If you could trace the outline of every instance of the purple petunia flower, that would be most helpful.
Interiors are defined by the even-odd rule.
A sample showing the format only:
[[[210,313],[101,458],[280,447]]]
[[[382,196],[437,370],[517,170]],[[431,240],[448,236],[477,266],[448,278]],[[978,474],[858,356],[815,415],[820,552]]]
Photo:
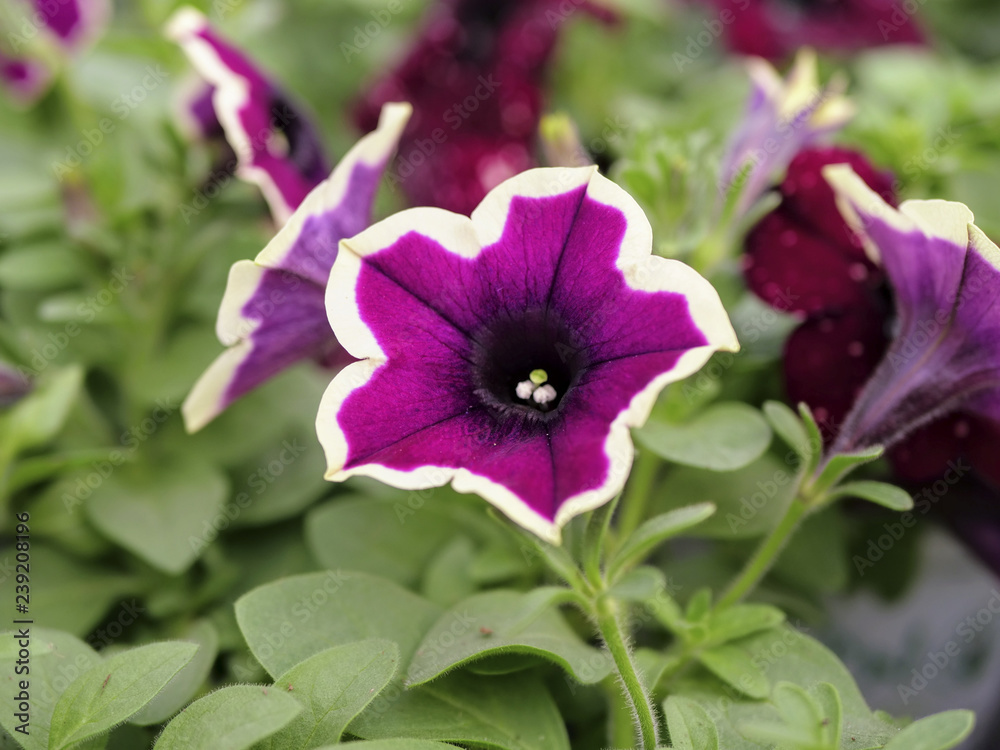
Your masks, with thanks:
[[[738,341],[717,293],[708,282],[683,263],[651,255],[651,227],[639,207],[624,191],[589,167],[532,169],[503,183],[488,194],[470,218],[435,208],[407,209],[342,242],[326,295],[331,325],[349,354],[361,359],[335,376],[323,399],[316,425],[333,481],[363,474],[409,490],[452,484],[457,491],[478,493],[523,527],[555,543],[568,519],[608,502],[624,485],[634,453],[628,428],[644,423],[661,388],[698,370],[716,350],[737,351]]]
[[[774,68],[764,60],[751,60],[747,63],[752,84],[752,91],[743,120],[731,139],[720,171],[725,192],[743,175],[743,184],[735,212],[742,216],[769,186],[776,175],[784,171],[798,152],[842,128],[854,114],[854,106],[843,94],[844,85],[840,78],[835,78],[823,88],[819,87],[815,54],[809,50],[801,50],[786,78],[782,79]]]
[[[0,82],[15,100],[23,104],[31,104],[47,91],[54,74],[49,64],[29,53],[24,55],[24,48],[29,48],[41,38],[54,42],[57,49],[69,54],[76,54],[92,43],[101,33],[110,14],[110,3],[106,0],[35,0],[24,6],[24,17],[20,24],[15,24],[5,35],[6,49],[0,48]]]
[[[849,413],[832,447],[833,452],[852,451],[878,444],[890,446],[932,420],[959,410],[1000,423],[1000,307],[997,303],[1000,286],[1000,250],[973,224],[974,216],[964,204],[942,201],[907,201],[897,209],[890,206],[845,165],[831,165],[823,173],[834,189],[843,215],[865,242],[866,251],[881,264],[894,291],[898,329],[881,361]]]
[[[866,48],[894,44],[924,44],[924,36],[913,14],[915,5],[896,0],[710,0],[719,12],[719,18],[714,20],[724,29],[727,44],[732,51],[777,61],[787,57],[804,44],[825,51],[850,52]]]
[[[110,14],[110,3],[106,0],[32,0],[34,12],[32,19],[42,23],[64,49],[74,51],[90,43],[104,26]]]
[[[344,157],[330,176],[311,193],[254,262],[241,260],[232,266],[217,323],[217,333],[222,343],[230,347],[203,374],[181,407],[186,427],[191,432],[200,429],[235,400],[294,363],[308,359],[332,366],[350,362],[330,329],[324,305],[324,291],[337,251],[337,242],[368,227],[375,194],[385,167],[395,150],[411,110],[407,104],[387,104],[377,129],[360,140]]]
[[[238,161],[237,175],[260,186],[278,225],[283,224],[313,188],[327,177],[329,169],[319,136],[300,106],[256,68],[249,59],[219,37],[202,14],[190,8],[181,8],[167,25],[167,35],[180,44],[197,70],[211,88],[198,91],[193,99],[188,119],[193,121],[196,130],[210,135],[218,130],[211,117],[217,118]],[[206,107],[207,97],[211,98],[212,112]]]
[[[416,205],[432,205],[468,214],[494,185],[537,164],[532,152],[543,105],[542,85],[563,22],[579,10],[610,24],[618,20],[616,13],[586,0],[439,0],[431,9],[418,39],[397,67],[377,82],[357,106],[355,120],[361,129],[369,129],[386,101],[411,101],[415,114],[401,144],[398,165],[390,177]]]
[[[47,90],[52,77],[51,70],[41,62],[28,58],[19,58],[9,57],[0,52],[0,79],[4,87],[15,101],[24,104],[29,104],[34,101]]]

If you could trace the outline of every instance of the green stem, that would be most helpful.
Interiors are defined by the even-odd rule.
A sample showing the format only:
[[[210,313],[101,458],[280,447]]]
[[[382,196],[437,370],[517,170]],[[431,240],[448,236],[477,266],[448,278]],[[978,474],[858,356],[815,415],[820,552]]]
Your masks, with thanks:
[[[716,604],[718,610],[736,603],[754,589],[773,565],[789,539],[809,509],[809,505],[797,495],[793,498],[784,517],[765,539]]]
[[[648,696],[643,686],[632,658],[619,620],[616,602],[608,596],[600,596],[595,603],[595,612],[598,629],[613,659],[636,723],[635,728],[638,745],[643,750],[655,750],[658,741],[657,720]]]
[[[622,500],[622,511],[617,528],[617,534],[616,539],[622,541],[628,538],[642,522],[645,518],[649,496],[661,464],[659,457],[647,450],[641,450],[636,456]]]
[[[601,571],[601,565],[606,538],[611,518],[620,498],[620,493],[611,500],[593,511],[588,522],[585,533],[583,554],[584,572],[591,584],[599,591],[603,587],[603,579]]]

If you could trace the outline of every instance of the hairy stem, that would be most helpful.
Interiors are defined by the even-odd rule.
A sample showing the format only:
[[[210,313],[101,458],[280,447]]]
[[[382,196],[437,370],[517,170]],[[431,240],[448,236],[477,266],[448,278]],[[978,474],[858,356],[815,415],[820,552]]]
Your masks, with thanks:
[[[618,614],[618,606],[614,600],[606,596],[600,596],[595,603],[595,612],[598,629],[615,663],[617,671],[634,717],[637,746],[645,750],[655,750],[658,740],[657,721],[655,713],[632,658]]]

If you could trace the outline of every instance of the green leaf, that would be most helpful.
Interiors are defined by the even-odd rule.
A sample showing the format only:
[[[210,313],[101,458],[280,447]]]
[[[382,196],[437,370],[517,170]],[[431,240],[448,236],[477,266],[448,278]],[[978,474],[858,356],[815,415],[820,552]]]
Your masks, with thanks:
[[[813,485],[813,491],[819,493],[827,491],[848,474],[857,468],[880,458],[884,452],[884,448],[880,446],[874,446],[858,452],[836,454],[829,459]]]
[[[729,471],[742,468],[761,456],[771,443],[771,431],[767,422],[756,409],[746,404],[736,402],[711,405],[691,422],[682,425],[650,420],[644,427],[634,431],[637,441],[664,459],[681,464],[718,471]]]
[[[12,468],[8,478],[7,490],[12,494],[30,485],[74,469],[88,467],[97,462],[107,460],[109,449],[88,449],[43,455],[19,460]]]
[[[712,613],[709,620],[708,642],[716,644],[722,644],[748,636],[758,632],[776,627],[785,621],[785,613],[773,606],[762,604],[738,604]]]
[[[130,723],[143,726],[163,723],[188,704],[206,681],[218,654],[218,635],[215,629],[208,621],[203,620],[194,623],[187,631],[182,640],[197,644],[198,650],[195,655],[148,704],[130,719]]]
[[[467,536],[459,534],[446,543],[434,556],[427,565],[420,588],[420,593],[429,600],[442,606],[449,606],[473,594],[479,587],[469,571],[476,559],[475,543]]]
[[[799,402],[798,411],[808,436],[810,449],[810,455],[802,473],[806,476],[812,476],[815,471],[822,456],[824,443],[821,431],[809,406],[804,402]]]
[[[533,672],[483,677],[458,670],[424,686],[402,692],[389,688],[348,728],[349,733],[367,739],[402,737],[439,740],[505,750],[570,750],[564,719],[539,676]]]
[[[673,696],[667,698],[663,705],[672,748],[676,750],[719,750],[718,735],[713,721],[706,711],[694,701],[683,697]]]
[[[907,511],[912,509],[914,505],[912,497],[904,490],[891,484],[874,481],[857,481],[837,486],[830,496],[830,501],[844,497],[860,498],[896,511]]]
[[[56,629],[64,630],[79,636],[87,635],[101,620],[111,607],[118,603],[135,607],[135,601],[123,602],[122,597],[136,592],[141,584],[137,578],[121,574],[109,568],[66,555],[49,545],[32,544],[32,567],[38,571],[33,581],[36,585],[32,588],[31,609],[34,619]]]
[[[109,476],[85,505],[90,520],[105,535],[160,570],[175,575],[187,570],[217,533],[219,517],[228,524],[229,520],[222,512],[228,490],[228,481],[215,467],[193,460],[121,466]]]
[[[700,503],[661,514],[646,521],[625,541],[609,563],[607,576],[614,581],[622,572],[641,562],[658,545],[700,523],[712,515],[717,508],[711,503]]]
[[[836,750],[840,748],[841,740],[842,716],[842,707],[839,694],[835,686],[827,682],[820,682],[810,689],[810,693],[820,709],[821,717],[821,738],[826,745]]]
[[[652,566],[640,566],[629,571],[620,577],[608,590],[608,595],[617,599],[644,604],[662,596],[668,596],[666,592],[667,584],[663,571]]]
[[[694,593],[689,600],[685,612],[685,617],[690,622],[698,622],[707,619],[711,611],[712,599],[712,592],[708,587],[701,588]]]
[[[189,643],[163,642],[131,649],[120,653],[91,669],[73,682],[60,698],[53,713],[50,732],[50,749],[57,750],[107,732],[116,725],[127,720],[152,699],[195,654],[197,646]]]
[[[342,497],[314,509],[306,516],[306,537],[310,550],[320,564],[330,569],[346,568],[363,571],[386,578],[404,586],[414,586],[429,562],[458,531],[458,524],[445,514],[424,505],[415,511],[401,503],[362,497]]]
[[[682,507],[695,500],[712,502],[716,507],[716,513],[689,531],[692,536],[729,539],[758,536],[768,532],[785,513],[795,489],[794,470],[770,455],[766,455],[746,467],[732,472],[720,473],[686,467],[678,467],[669,473],[653,498],[654,513]]]
[[[770,692],[770,684],[764,671],[759,663],[755,662],[749,650],[741,644],[730,643],[717,646],[700,652],[696,655],[700,663],[722,680],[751,698],[766,698]]]
[[[286,692],[300,702],[305,710],[294,718],[290,723],[259,746],[256,750],[282,750],[286,748],[310,748],[325,743],[337,743],[348,725],[390,682],[399,666],[399,652],[395,644],[389,641],[372,639],[334,647],[321,652],[298,664],[275,681],[274,690]]]
[[[18,631],[8,631],[0,634],[0,674],[7,675],[12,679],[0,679],[0,699],[8,710],[0,711],[0,725],[13,737],[17,737],[24,750],[48,750],[51,721],[56,702],[69,685],[83,674],[100,664],[102,660],[98,653],[73,635],[53,629],[33,627],[30,633],[30,676],[28,676],[30,701],[30,727],[28,736],[14,731],[19,722],[10,707],[17,705],[15,697],[21,689],[15,671],[20,647],[14,635]]]
[[[824,681],[834,687],[839,695],[844,727],[850,727],[850,735],[857,740],[850,745],[860,748],[881,748],[899,729],[870,710],[850,674],[836,656],[816,640],[785,625],[758,633],[739,642],[740,647],[754,663],[765,670],[768,679],[775,683],[789,682],[802,686],[811,686]],[[737,728],[762,719],[762,703],[752,698],[739,699],[731,688],[704,672],[689,672],[671,683],[671,694],[691,698],[708,711],[715,721],[719,736],[720,747],[726,750],[769,750],[774,746],[750,741],[739,732]],[[827,702],[819,691],[813,691],[816,702],[826,710]]]
[[[78,283],[85,273],[85,269],[81,261],[81,254],[74,248],[63,242],[40,243],[9,250],[0,255],[0,286],[15,290],[45,291],[61,288]]]
[[[391,582],[365,573],[327,571],[290,577],[257,588],[240,598],[235,605],[237,621],[251,651],[272,676],[277,677],[311,656],[334,646],[371,638],[380,638],[395,642],[399,648],[401,663],[408,664],[419,643],[441,614],[439,608]]]
[[[236,471],[236,476],[241,477],[241,492],[246,506],[233,523],[239,526],[262,525],[298,515],[328,491],[330,484],[323,479],[326,463],[321,446],[316,442],[313,432],[307,438],[300,433],[295,436],[278,440],[266,451]]]
[[[238,685],[220,689],[191,704],[168,724],[154,746],[155,750],[245,750],[289,724],[303,709],[300,703],[286,692],[260,685]]]
[[[975,720],[973,712],[962,710],[954,710],[937,714],[918,720],[901,731],[886,744],[884,750],[947,750],[954,747],[971,733]]]
[[[765,417],[772,428],[782,439],[802,460],[807,462],[822,450],[822,442],[818,445],[813,445],[806,428],[799,416],[789,406],[777,401],[766,401],[762,408]]]
[[[432,741],[400,738],[394,739],[352,742],[348,750],[446,750],[450,748],[457,748],[454,745]],[[320,747],[316,750],[343,750],[343,745]]]
[[[33,391],[0,416],[0,460],[5,456],[14,456],[21,452],[47,443],[57,435],[77,398],[83,381],[84,371],[80,365],[74,365],[54,371],[41,380]]]
[[[578,682],[585,684],[598,682],[610,673],[611,667],[606,656],[599,650],[585,644],[565,622],[555,605],[572,597],[570,590],[559,587],[546,587],[527,593],[499,590],[477,594],[456,604],[439,619],[423,639],[407,671],[406,680],[410,686],[423,684],[454,668],[473,661],[493,656],[520,654],[540,657],[558,664]]]

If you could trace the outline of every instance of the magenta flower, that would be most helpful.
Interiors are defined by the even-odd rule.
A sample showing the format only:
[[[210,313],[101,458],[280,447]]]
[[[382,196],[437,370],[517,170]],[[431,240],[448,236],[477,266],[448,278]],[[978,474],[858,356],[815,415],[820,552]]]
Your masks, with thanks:
[[[861,154],[841,148],[806,149],[792,161],[778,191],[782,202],[749,231],[745,242],[744,273],[749,288],[774,308],[803,316],[803,322],[787,339],[783,361],[789,401],[807,403],[830,434],[840,425],[886,347],[885,331],[890,310],[881,270],[865,254],[860,241],[838,212],[833,193],[820,171],[828,164],[849,163],[868,185],[893,203],[892,175],[875,170]]]
[[[457,491],[478,493],[523,527],[555,543],[569,518],[605,503],[623,487],[634,453],[628,428],[644,423],[661,388],[698,370],[716,350],[738,350],[737,338],[714,288],[683,263],[651,255],[651,227],[639,207],[625,192],[591,168],[530,169],[493,189],[469,218],[435,208],[410,209],[390,217],[342,243],[328,286],[327,305],[332,327],[348,352],[362,361],[349,365],[334,378],[323,399],[316,427],[328,461],[327,477],[337,482],[354,475],[370,476],[402,488],[419,489],[451,483]]]
[[[542,83],[563,21],[579,9],[608,23],[617,19],[613,13],[587,0],[570,3],[559,0],[440,0],[431,10],[419,39],[393,71],[376,83],[357,107],[355,120],[363,130],[371,127],[386,101],[410,101],[415,114],[400,147],[400,157],[389,181],[398,184],[414,204],[436,206],[468,214],[492,188],[502,181],[536,164],[532,149],[543,105]]]
[[[110,5],[108,0],[32,0],[34,18],[40,20],[63,49],[75,51],[91,43],[105,25],[110,13]]]
[[[721,169],[724,190],[728,190],[741,176],[744,181],[736,208],[738,216],[744,214],[770,185],[776,176],[784,172],[797,153],[839,130],[850,120],[854,113],[854,106],[842,95],[843,83],[838,77],[824,87],[819,86],[815,53],[802,49],[784,80],[771,65],[761,59],[747,62],[752,84],[752,90],[742,122],[731,138]]]
[[[340,240],[352,236],[368,226],[373,200],[384,170],[394,151],[411,110],[407,104],[386,105],[377,129],[360,140],[343,158],[331,175],[311,193],[254,262],[242,260],[233,265],[219,313],[216,331],[222,343],[230,347],[203,374],[183,404],[182,411],[188,431],[197,431],[238,398],[296,362],[310,359],[332,366],[350,361],[338,344],[329,325],[324,304],[324,291]]]
[[[836,193],[839,207],[853,228],[864,238],[866,248],[884,269],[894,293],[898,329],[878,367],[859,396],[833,443],[833,451],[846,452],[878,444],[889,446],[937,418],[960,410],[1000,423],[1000,306],[996,303],[1000,283],[1000,250],[973,224],[974,216],[964,204],[942,201],[907,201],[897,210],[883,201],[846,165],[831,165],[823,171]]]
[[[47,90],[52,77],[52,72],[48,67],[39,61],[28,58],[19,58],[9,57],[0,52],[0,80],[8,92],[15,101],[22,104],[29,104],[37,99]]]
[[[894,44],[924,44],[924,36],[912,12],[913,5],[896,0],[710,0],[721,15],[728,12],[730,20],[716,19],[724,29],[726,43],[732,51],[777,61],[787,57],[800,47],[806,45],[825,51],[851,52],[866,48]]]
[[[30,48],[35,45],[40,33],[42,39],[54,44],[55,48],[67,54],[78,54],[101,34],[110,14],[109,0],[34,0],[24,6],[24,18],[4,34],[6,45],[0,47],[0,82],[16,102],[23,104],[31,104],[47,91],[53,76],[53,70],[46,62],[31,53]]]
[[[182,8],[173,17],[167,26],[167,34],[180,45],[208,86],[196,92],[187,115],[197,131],[209,136],[218,133],[215,117],[238,160],[237,175],[259,186],[278,224],[283,224],[305,198],[330,173],[319,136],[300,106],[256,68],[249,59],[219,37],[202,14],[190,8]]]

